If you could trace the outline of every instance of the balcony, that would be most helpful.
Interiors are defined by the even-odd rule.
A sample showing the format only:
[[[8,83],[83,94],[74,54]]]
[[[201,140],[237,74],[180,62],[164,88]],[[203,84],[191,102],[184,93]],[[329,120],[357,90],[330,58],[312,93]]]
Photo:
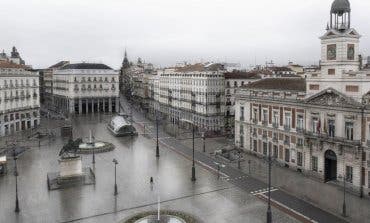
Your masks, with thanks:
[[[275,143],[279,142],[278,141],[278,138],[277,137],[273,137],[272,141]]]
[[[263,126],[267,126],[268,125],[268,121],[264,120],[263,119],[262,124]]]
[[[311,131],[307,131],[307,129],[304,133],[305,137],[315,140],[328,142],[333,143],[339,143],[343,145],[352,146],[359,146],[361,145],[361,141],[356,139],[352,140],[348,139],[344,137],[340,137],[336,136],[334,137],[330,136],[326,133],[315,133]]]
[[[284,130],[289,132],[291,128],[290,125],[284,125]]]
[[[240,116],[240,121],[244,121],[244,116]]]
[[[262,136],[263,141],[264,140],[267,140],[267,133],[264,133]]]
[[[272,123],[273,128],[278,128],[279,127],[279,123],[273,122],[275,123]]]
[[[297,127],[296,130],[297,133],[304,133],[304,128],[302,127]]]
[[[258,120],[254,118],[254,119],[251,120],[253,124],[257,124]]]
[[[296,148],[301,149],[303,148],[303,144],[296,144]]]
[[[288,140],[284,140],[284,145],[288,145],[289,146],[290,145],[290,141]]]

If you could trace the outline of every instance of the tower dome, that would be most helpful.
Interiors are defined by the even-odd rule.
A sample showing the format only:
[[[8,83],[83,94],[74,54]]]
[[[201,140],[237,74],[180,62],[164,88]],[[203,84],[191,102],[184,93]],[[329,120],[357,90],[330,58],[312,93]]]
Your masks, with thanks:
[[[350,4],[349,0],[335,0],[332,4],[332,5],[330,13],[330,26],[331,30],[333,28],[340,31],[344,31],[350,29],[351,21],[351,11]]]
[[[347,13],[351,12],[350,4],[349,0],[336,0],[332,3],[331,12],[332,13],[342,15],[343,13]]]

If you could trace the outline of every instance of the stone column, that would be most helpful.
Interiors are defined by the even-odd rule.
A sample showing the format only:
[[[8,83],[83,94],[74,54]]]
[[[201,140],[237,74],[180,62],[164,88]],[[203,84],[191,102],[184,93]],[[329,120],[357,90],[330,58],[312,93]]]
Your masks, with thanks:
[[[113,112],[112,111],[112,98],[109,98],[109,104],[108,109],[109,107],[109,113]]]
[[[116,112],[119,113],[119,108],[120,110],[119,104],[120,106],[119,98],[116,98]]]
[[[100,99],[98,97],[97,101],[97,105],[98,113],[100,113]]]
[[[79,114],[82,114],[82,102],[81,98],[78,99],[79,103]]]
[[[103,110],[104,114],[106,111],[105,106],[106,100],[107,99],[103,98]]]
[[[95,101],[94,97],[92,100],[91,98],[91,106],[92,114],[94,114],[94,109],[95,105],[94,107]]]
[[[71,114],[75,114],[75,100],[74,99],[70,99],[69,102],[69,113]]]
[[[88,104],[89,99],[87,97],[85,100],[86,106],[85,104],[86,108],[86,114],[90,113],[87,111],[89,111],[88,107],[90,106],[88,106],[89,102]]]

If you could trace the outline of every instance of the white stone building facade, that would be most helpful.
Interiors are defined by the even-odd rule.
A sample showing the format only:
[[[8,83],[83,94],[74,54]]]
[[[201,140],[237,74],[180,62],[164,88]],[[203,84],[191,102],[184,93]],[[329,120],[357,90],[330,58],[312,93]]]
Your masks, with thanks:
[[[55,107],[66,114],[82,114],[102,112],[119,112],[119,72],[114,70],[103,64],[80,63],[78,64],[71,64],[64,66],[60,69],[56,70],[53,75],[53,94]]]
[[[222,71],[213,68],[207,67],[203,64],[196,64],[194,65],[187,65],[183,67],[163,69],[157,71],[157,76],[150,79],[155,82],[151,84],[151,94],[159,103],[155,105],[159,108],[160,112],[166,116],[172,123],[181,123],[181,119],[191,120],[197,128],[203,131],[220,132],[224,131],[225,96],[225,79]]]
[[[30,129],[35,128],[40,124],[40,115],[39,111],[40,107],[39,96],[39,77],[38,72],[28,70],[28,67],[7,61],[0,61],[0,136],[4,136]]]

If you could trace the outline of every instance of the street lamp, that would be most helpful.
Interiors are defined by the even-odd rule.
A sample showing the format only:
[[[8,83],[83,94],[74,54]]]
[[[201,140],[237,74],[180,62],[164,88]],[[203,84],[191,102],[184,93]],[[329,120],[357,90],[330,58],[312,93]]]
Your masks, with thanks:
[[[115,176],[114,174],[115,178],[114,191],[114,192],[115,197],[118,193],[116,179],[116,166],[118,163],[119,162],[115,159],[113,159],[113,163],[115,164]]]
[[[194,142],[195,138],[195,127],[193,122],[185,119],[180,119],[183,121],[188,123],[192,125],[192,174],[191,181],[196,181],[195,172],[195,146]]]
[[[17,176],[18,178],[17,163],[17,159],[16,148],[13,148],[13,155],[15,166],[14,174],[15,176],[16,182],[15,186],[16,184],[16,195],[15,206],[16,204],[15,208],[15,212],[18,213],[20,212],[19,204],[18,195],[18,183]]]
[[[271,223],[272,221],[271,204],[271,166],[272,162],[271,155],[271,148],[269,148],[268,153],[268,207],[266,215],[267,219],[267,223]]]
[[[205,154],[206,150],[205,139],[205,132],[202,133],[203,145],[203,151]]]
[[[343,200],[342,211],[342,215],[343,217],[347,217],[346,208],[346,177],[343,173],[343,176],[339,175],[338,178],[343,179]]]
[[[159,135],[158,137],[159,133],[158,124],[158,119],[157,112],[155,112],[156,124],[156,157],[158,158],[160,157],[159,150]]]

